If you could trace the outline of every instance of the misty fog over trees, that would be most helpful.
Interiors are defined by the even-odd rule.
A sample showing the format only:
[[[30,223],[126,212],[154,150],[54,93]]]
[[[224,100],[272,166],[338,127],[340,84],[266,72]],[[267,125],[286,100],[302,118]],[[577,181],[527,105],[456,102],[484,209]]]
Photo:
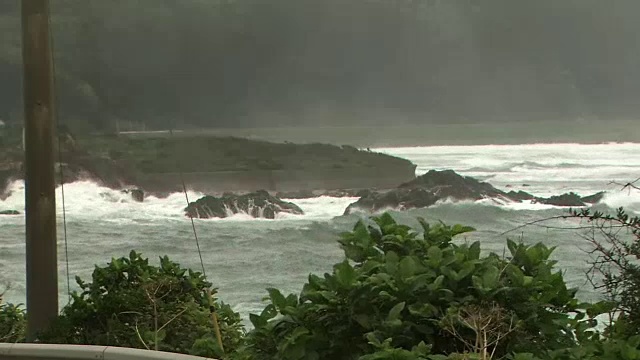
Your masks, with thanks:
[[[180,126],[228,127],[356,124],[521,121],[568,119],[630,119],[640,113],[640,23],[636,19],[640,11],[639,0],[185,0],[51,0],[60,117],[78,130],[110,130],[117,121],[142,123],[151,128],[166,128],[178,120]],[[12,122],[21,121],[21,89],[20,4],[18,0],[0,1],[0,119]]]

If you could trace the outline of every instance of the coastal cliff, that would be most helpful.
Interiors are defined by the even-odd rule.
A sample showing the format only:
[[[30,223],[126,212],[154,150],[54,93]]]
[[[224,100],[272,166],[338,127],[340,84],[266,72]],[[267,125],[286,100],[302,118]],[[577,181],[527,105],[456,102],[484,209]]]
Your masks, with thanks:
[[[95,136],[79,138],[63,137],[61,157],[56,161],[63,171],[64,181],[91,180],[114,189],[134,186],[151,193],[163,194],[181,190],[183,180],[188,189],[209,194],[229,192],[247,192],[262,189],[274,192],[377,188],[392,188],[415,178],[415,165],[406,160],[345,145],[276,143],[233,137],[218,137],[212,136],[139,138],[122,136]],[[4,142],[0,158],[0,195],[9,181],[21,179],[23,175],[23,155],[19,142]]]

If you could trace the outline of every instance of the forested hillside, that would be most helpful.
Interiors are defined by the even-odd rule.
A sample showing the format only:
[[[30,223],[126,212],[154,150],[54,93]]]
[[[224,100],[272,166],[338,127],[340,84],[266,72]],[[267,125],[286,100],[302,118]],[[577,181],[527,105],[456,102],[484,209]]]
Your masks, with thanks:
[[[177,121],[178,126],[239,127],[287,125],[406,123],[598,118],[602,120],[633,117],[640,109],[639,34],[640,23],[634,20],[640,10],[640,2],[633,0],[321,0],[51,0],[57,76],[62,119],[78,132],[144,125],[148,128],[164,128]],[[21,120],[19,0],[0,1],[0,119],[13,123]]]

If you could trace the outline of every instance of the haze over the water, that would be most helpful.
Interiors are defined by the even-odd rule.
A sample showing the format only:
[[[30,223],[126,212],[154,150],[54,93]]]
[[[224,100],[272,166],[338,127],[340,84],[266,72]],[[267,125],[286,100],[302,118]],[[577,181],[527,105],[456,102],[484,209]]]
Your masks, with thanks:
[[[135,129],[205,127],[212,128],[295,127],[341,125],[366,126],[414,124],[468,123],[493,125],[534,122],[544,120],[580,127],[579,119],[591,123],[636,118],[640,108],[640,44],[638,40],[640,4],[638,0],[461,0],[383,1],[361,0],[311,0],[157,1],[52,0],[56,66],[62,119],[74,132]],[[0,1],[0,118],[10,123],[21,121],[19,1]]]

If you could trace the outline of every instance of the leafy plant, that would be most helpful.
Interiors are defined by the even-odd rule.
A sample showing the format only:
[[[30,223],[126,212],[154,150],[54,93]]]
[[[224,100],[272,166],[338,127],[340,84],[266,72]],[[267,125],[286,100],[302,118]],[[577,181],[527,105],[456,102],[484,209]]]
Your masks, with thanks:
[[[5,294],[6,290],[0,293],[0,343],[4,342],[7,343],[23,342],[25,340],[26,328],[26,318],[24,310],[18,305],[3,302],[3,295]]]
[[[529,246],[508,241],[511,259],[504,259],[494,254],[482,257],[479,243],[457,245],[453,241],[454,237],[474,230],[461,225],[448,226],[441,223],[432,226],[421,220],[422,234],[396,222],[389,214],[372,218],[373,222],[359,221],[351,232],[343,234],[339,242],[346,256],[344,261],[335,265],[332,273],[322,276],[310,275],[300,294],[284,296],[277,289],[268,289],[270,302],[261,314],[250,315],[255,329],[249,334],[247,350],[257,359],[374,359],[383,354],[404,359],[425,357],[427,353],[447,355],[483,349],[499,358],[517,351],[540,351],[571,347],[577,341],[572,330],[580,321],[571,319],[568,313],[580,311],[580,303],[574,298],[576,290],[567,288],[561,273],[553,269],[555,262],[548,259],[554,249],[540,244]],[[493,317],[494,329],[509,329],[500,333],[499,339],[470,350],[466,345],[475,343],[477,336],[473,329],[466,328],[452,333],[451,328],[443,322],[450,314],[486,304],[494,304],[505,316]]]
[[[619,208],[614,216],[597,211],[592,213],[589,209],[573,212],[573,216],[587,221],[592,225],[589,232],[583,236],[593,245],[592,253],[593,257],[591,271],[593,287],[604,292],[610,304],[608,311],[610,324],[609,331],[617,334],[610,334],[617,336],[631,336],[640,335],[640,264],[638,260],[640,256],[640,216],[630,216],[623,208]]]
[[[43,341],[58,343],[104,345],[139,348],[221,357],[223,352],[215,339],[211,310],[215,309],[219,319],[222,335],[222,342],[225,350],[232,351],[240,345],[244,334],[239,315],[233,312],[228,305],[215,301],[211,302],[207,292],[211,284],[205,280],[202,274],[184,269],[166,257],[160,258],[160,267],[153,266],[139,254],[132,251],[128,257],[113,260],[104,267],[96,267],[92,276],[92,283],[87,283],[76,277],[82,292],[72,294],[72,301],[63,310],[61,315],[52,328],[39,338]]]

